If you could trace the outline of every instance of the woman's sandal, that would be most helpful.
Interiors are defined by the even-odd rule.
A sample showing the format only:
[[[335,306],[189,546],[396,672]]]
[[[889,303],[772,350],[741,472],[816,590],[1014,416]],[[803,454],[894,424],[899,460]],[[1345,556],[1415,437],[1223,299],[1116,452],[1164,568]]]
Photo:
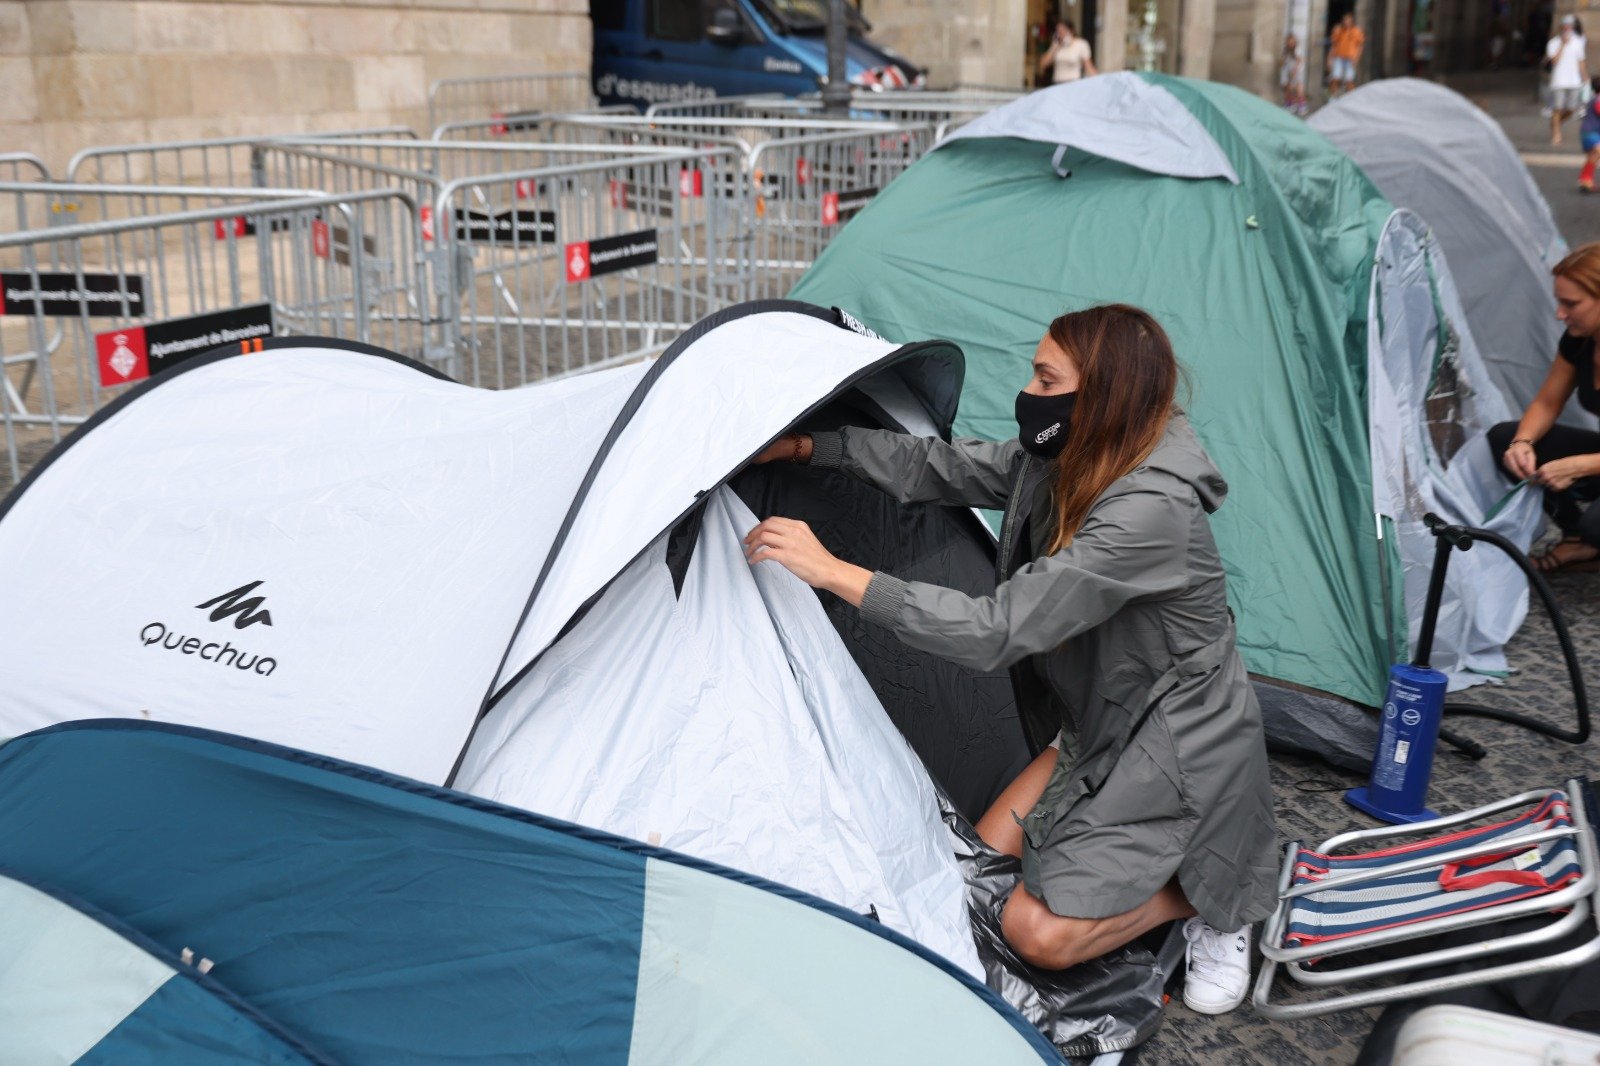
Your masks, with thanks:
[[[1530,561],[1539,572],[1547,575],[1559,572],[1588,573],[1600,572],[1600,551],[1577,537],[1566,537],[1552,547],[1531,557]],[[1583,549],[1594,554],[1582,554],[1575,558],[1573,548]]]

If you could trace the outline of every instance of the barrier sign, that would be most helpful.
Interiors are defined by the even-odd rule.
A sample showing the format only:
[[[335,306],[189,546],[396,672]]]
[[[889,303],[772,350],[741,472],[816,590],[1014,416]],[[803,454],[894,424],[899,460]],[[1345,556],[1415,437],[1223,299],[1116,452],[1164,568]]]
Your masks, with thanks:
[[[268,302],[211,313],[105,332],[95,336],[100,385],[108,388],[147,378],[186,360],[216,348],[272,335],[273,331],[272,307]]]
[[[214,219],[214,238],[219,241],[225,241],[231,236],[235,238],[243,238],[256,235],[258,228],[255,220],[244,216],[236,216],[231,219]],[[291,227],[291,219],[283,217],[276,217],[269,222],[269,232],[287,232]]]
[[[332,225],[321,219],[314,219],[311,224],[312,251],[318,258],[331,259],[340,266],[349,266],[351,261],[351,236],[347,227]],[[362,249],[369,258],[377,256],[377,240],[372,234],[362,234]],[[432,240],[431,213],[423,216],[423,234],[425,239]]]
[[[455,234],[458,241],[536,244],[553,244],[557,241],[556,212],[549,210],[535,210],[515,209],[493,213],[455,208]]]
[[[654,228],[632,233],[567,244],[565,248],[566,278],[568,284],[656,262],[658,257],[658,243],[657,232]]]
[[[39,272],[35,274],[22,272],[0,272],[0,316],[140,317],[145,313],[145,278],[141,275],[123,275],[106,273]]]
[[[878,191],[876,188],[870,188],[826,193],[821,199],[821,221],[823,226],[830,226],[838,224],[860,210],[875,197]]]

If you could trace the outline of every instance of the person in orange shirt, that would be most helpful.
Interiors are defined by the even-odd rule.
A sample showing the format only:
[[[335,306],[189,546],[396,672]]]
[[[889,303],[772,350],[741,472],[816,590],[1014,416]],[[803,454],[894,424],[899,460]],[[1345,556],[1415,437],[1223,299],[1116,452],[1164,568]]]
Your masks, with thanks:
[[[1331,40],[1329,73],[1330,89],[1333,95],[1338,95],[1353,88],[1356,75],[1355,70],[1364,47],[1365,38],[1364,31],[1357,26],[1353,12],[1347,12],[1331,33]]]

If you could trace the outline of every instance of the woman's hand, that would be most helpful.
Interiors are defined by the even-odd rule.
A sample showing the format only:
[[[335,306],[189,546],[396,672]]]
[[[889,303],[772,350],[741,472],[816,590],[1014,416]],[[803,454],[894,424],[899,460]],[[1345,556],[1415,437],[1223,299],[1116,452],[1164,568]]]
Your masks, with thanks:
[[[1600,455],[1576,455],[1550,461],[1538,468],[1535,475],[1540,484],[1554,491],[1563,491],[1571,487],[1574,481],[1600,473]]]
[[[1504,461],[1507,468],[1519,479],[1525,480],[1534,477],[1538,467],[1534,448],[1529,442],[1520,440],[1512,443],[1504,454]]]
[[[756,465],[776,461],[809,462],[812,452],[812,439],[809,435],[791,434],[780,438],[761,452],[753,461]]]
[[[777,562],[811,586],[833,592],[853,605],[859,606],[872,575],[864,568],[838,560],[818,540],[807,524],[801,521],[775,516],[763,521],[750,531],[743,540],[747,559],[752,564],[769,560]]]

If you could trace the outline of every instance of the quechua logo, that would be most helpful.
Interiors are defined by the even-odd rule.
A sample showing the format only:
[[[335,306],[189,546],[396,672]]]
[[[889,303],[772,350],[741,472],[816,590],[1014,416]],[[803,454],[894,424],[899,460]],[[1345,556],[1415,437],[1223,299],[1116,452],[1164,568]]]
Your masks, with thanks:
[[[209,621],[218,622],[234,615],[234,628],[242,630],[256,623],[272,625],[270,612],[263,608],[265,596],[245,597],[264,582],[257,580],[197,605],[198,610],[211,609]]]
[[[276,658],[251,652],[210,636],[190,636],[160,621],[151,621],[140,630],[138,639],[144,647],[170,651],[261,676],[272,676],[278,665]],[[195,605],[196,609],[208,612],[208,620],[214,623],[231,621],[237,631],[257,624],[273,626],[271,614],[265,607],[265,596],[252,595],[264,582],[256,580]]]

